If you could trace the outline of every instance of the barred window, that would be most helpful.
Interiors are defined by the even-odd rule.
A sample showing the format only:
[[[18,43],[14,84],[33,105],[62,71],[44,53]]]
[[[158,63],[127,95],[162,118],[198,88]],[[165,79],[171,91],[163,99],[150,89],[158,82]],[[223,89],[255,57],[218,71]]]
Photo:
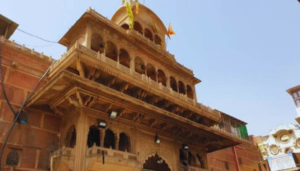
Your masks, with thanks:
[[[19,162],[19,155],[17,151],[13,150],[11,151],[7,154],[6,161],[6,165],[11,166],[18,166]]]
[[[225,169],[228,170],[229,170],[229,163],[227,162],[225,162]]]
[[[238,158],[239,164],[243,165],[242,164],[242,158],[240,157]]]

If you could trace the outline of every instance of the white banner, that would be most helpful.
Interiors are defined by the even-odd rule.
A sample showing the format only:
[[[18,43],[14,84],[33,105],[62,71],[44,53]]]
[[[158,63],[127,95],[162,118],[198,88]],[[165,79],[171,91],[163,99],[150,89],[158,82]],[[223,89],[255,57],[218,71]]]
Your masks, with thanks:
[[[270,157],[267,159],[269,164],[270,168],[271,171],[278,171],[287,169],[296,168],[296,166],[292,153],[288,153],[288,154],[281,155],[276,157]]]

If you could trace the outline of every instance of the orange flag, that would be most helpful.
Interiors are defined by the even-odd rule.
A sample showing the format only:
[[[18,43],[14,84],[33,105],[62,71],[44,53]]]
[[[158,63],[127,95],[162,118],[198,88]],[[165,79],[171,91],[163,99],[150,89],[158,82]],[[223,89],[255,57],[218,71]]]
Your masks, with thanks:
[[[170,38],[171,35],[176,35],[175,32],[174,32],[172,27],[170,23],[169,24],[169,25],[167,33],[168,37]]]
[[[139,13],[139,2],[140,1],[136,0],[136,5],[133,11],[136,15],[137,14]]]

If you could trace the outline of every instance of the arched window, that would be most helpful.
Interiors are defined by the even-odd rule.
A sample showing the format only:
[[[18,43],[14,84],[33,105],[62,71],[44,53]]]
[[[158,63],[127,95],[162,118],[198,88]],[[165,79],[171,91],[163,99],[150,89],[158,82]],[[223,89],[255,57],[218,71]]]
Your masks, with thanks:
[[[152,80],[156,81],[156,72],[154,66],[151,64],[147,64],[147,76],[151,78]]]
[[[93,146],[95,144],[97,145],[95,146],[100,146],[100,133],[99,128],[95,126],[91,126],[89,130],[88,139],[87,144],[89,148]]]
[[[119,55],[119,61],[121,65],[122,63],[122,65],[127,67],[130,68],[130,57],[128,53],[125,49],[121,49]]]
[[[176,81],[174,77],[170,77],[170,85],[172,89],[176,92],[178,92],[177,82]]]
[[[76,129],[74,125],[72,125],[69,129],[66,136],[65,142],[65,146],[67,147],[74,148],[74,147],[76,143]]]
[[[146,28],[144,32],[144,36],[152,41],[153,41],[153,36],[152,32],[148,29]]]
[[[6,161],[6,165],[10,166],[14,166],[14,167],[19,165],[19,159],[20,157],[17,151],[13,150],[11,151],[7,154]]]
[[[105,148],[109,148],[112,147],[112,149],[115,149],[115,134],[109,129],[108,128],[105,132],[104,146]]]
[[[106,52],[106,54],[105,55],[109,58],[115,61],[117,61],[118,53],[118,52],[117,48],[115,44],[109,41],[107,43],[106,49],[107,47]]]
[[[188,152],[188,162],[190,166],[196,166],[196,159],[194,155],[189,151]]]
[[[122,133],[120,134],[119,145],[119,150],[121,151],[125,151],[130,152],[130,140],[128,136],[124,133]]]
[[[146,68],[144,63],[142,59],[138,57],[136,57],[135,60],[135,72],[142,74],[145,74]]]
[[[129,25],[127,24],[123,24],[121,27],[126,30],[129,30]]]
[[[162,83],[162,85],[166,86],[166,84],[167,80],[165,75],[163,71],[162,70],[158,70],[158,82],[161,83]]]
[[[155,35],[155,43],[158,45],[162,45],[162,41],[161,38],[157,35]]]
[[[192,88],[188,85],[187,86],[187,94],[188,98],[194,99],[193,98],[193,92]]]
[[[179,93],[184,94],[186,94],[185,85],[184,86],[183,82],[179,81]]]
[[[132,28],[138,32],[143,35],[143,31],[141,30],[143,30],[141,25],[137,22],[134,22],[134,27]]]
[[[186,151],[185,151],[181,149],[179,151],[179,158],[181,165],[181,166],[185,167],[188,166],[188,159],[187,161]]]
[[[92,34],[91,43],[91,49],[97,52],[100,51],[98,52],[103,53],[104,51],[104,47],[105,47],[103,39],[99,34],[95,33]]]

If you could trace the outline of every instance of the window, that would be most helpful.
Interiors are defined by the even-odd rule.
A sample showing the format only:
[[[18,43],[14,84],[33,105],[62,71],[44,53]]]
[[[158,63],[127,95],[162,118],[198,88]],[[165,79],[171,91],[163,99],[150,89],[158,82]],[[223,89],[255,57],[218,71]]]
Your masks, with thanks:
[[[225,169],[228,170],[229,170],[229,166],[228,162],[225,162]]]
[[[6,160],[6,165],[10,166],[14,166],[14,167],[19,165],[19,157],[20,159],[19,153],[15,150],[10,151],[7,155]]]
[[[242,160],[241,157],[238,158],[239,164],[243,165],[242,164]]]
[[[293,93],[294,100],[295,99],[299,98],[298,97],[298,95],[296,91],[295,93]]]
[[[300,100],[296,100],[296,103],[297,107],[300,107]]]

